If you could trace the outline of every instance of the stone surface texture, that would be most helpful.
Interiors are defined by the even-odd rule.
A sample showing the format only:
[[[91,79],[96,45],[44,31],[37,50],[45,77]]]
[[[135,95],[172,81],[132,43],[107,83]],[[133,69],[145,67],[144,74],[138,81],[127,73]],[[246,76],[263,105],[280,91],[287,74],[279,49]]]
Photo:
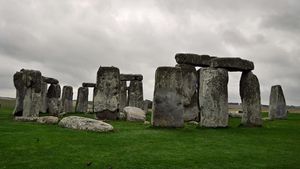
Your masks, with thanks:
[[[44,116],[42,117],[38,117],[37,119],[37,123],[46,124],[57,124],[59,122],[59,118],[54,116]]]
[[[270,95],[269,112],[269,117],[271,120],[276,119],[283,119],[287,118],[288,113],[287,112],[286,103],[283,91],[281,86],[279,85],[274,85],[276,86],[272,86]]]
[[[79,87],[78,89],[77,98],[75,110],[77,112],[88,112],[88,96],[89,92],[88,87]]]
[[[210,65],[210,60],[215,57],[212,57],[208,55],[201,55],[189,53],[178,53],[175,55],[175,59],[178,64],[186,64],[196,66],[205,67],[209,67]]]
[[[184,111],[182,97],[183,99],[182,90],[182,83],[183,85],[182,76],[182,72],[180,68],[172,67],[158,67],[155,74],[155,85],[154,89],[153,110],[151,122],[152,125],[158,127],[184,127],[184,122],[183,115]]]
[[[239,58],[229,57],[225,57],[223,58],[216,58],[212,59],[210,63],[210,67],[219,68],[223,68],[228,70],[229,71],[250,71],[254,69],[254,65],[253,62]]]
[[[133,107],[137,107],[142,109],[143,107],[143,82],[141,81],[130,81],[130,83],[128,93],[128,100],[129,106]]]
[[[112,126],[109,124],[102,121],[97,120],[83,117],[73,116],[69,116],[64,118],[59,122],[59,126],[63,127],[68,128],[79,130],[93,131],[98,132],[108,132],[113,130],[113,126]]]
[[[70,86],[65,86],[63,87],[62,98],[61,100],[63,112],[73,112],[73,88]]]
[[[59,99],[61,95],[61,88],[59,84],[51,84],[48,89],[47,95],[48,105],[48,112],[49,114],[54,116],[58,116],[58,115],[61,111],[60,105],[60,101]]]
[[[146,118],[146,113],[141,109],[140,108],[127,106],[127,107],[124,108],[124,111],[126,118],[127,121],[140,121],[144,122]]]
[[[203,127],[228,127],[228,93],[227,89],[228,79],[228,74],[227,70],[223,69],[207,68],[202,68],[200,71],[200,78],[199,97],[199,101],[201,118],[200,125]]]

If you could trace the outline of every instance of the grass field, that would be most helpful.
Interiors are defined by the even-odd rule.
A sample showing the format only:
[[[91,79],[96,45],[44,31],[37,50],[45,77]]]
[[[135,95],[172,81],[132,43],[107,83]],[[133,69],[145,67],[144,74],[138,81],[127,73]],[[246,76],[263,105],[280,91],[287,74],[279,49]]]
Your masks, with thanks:
[[[108,122],[115,127],[115,132],[105,133],[98,133],[79,131],[69,129],[61,128],[56,125],[43,125],[30,122],[17,122],[12,120],[11,112],[12,108],[1,107],[0,111],[0,168],[8,168],[25,169],[29,168],[44,169],[64,168],[68,169],[77,168],[95,168],[99,169],[104,168],[122,169],[129,168],[176,169],[211,168],[235,168],[239,169],[256,168],[284,169],[291,168],[300,168],[300,114],[290,114],[287,120],[273,121],[265,121],[263,128],[248,128],[238,127],[240,119],[230,119],[230,127],[223,129],[209,129],[199,128],[194,125],[186,124],[184,129],[169,129],[153,128],[142,123],[137,123],[121,121]]]

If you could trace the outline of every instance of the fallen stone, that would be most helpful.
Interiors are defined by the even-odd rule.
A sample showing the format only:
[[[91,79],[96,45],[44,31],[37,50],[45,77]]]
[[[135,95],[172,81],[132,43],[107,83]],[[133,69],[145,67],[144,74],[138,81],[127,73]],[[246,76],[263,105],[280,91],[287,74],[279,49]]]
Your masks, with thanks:
[[[154,97],[153,102],[152,125],[156,127],[184,127],[184,122],[183,115],[184,111],[182,99],[182,72],[180,68],[172,67],[158,67],[155,74],[155,80]]]
[[[46,124],[57,124],[59,122],[59,118],[54,116],[44,116],[42,117],[38,117],[37,119],[37,123]]]
[[[262,124],[261,109],[261,104],[260,87],[258,79],[252,72],[243,72],[241,77],[240,84],[240,94],[242,102],[243,115],[242,118],[241,123],[246,126],[261,126]]]
[[[121,112],[119,112],[119,116],[118,119],[123,120],[127,119],[126,118],[126,117],[125,113]]]
[[[112,126],[109,124],[102,121],[97,120],[83,117],[73,116],[68,116],[70,117],[66,117],[61,120],[58,125],[62,127],[74,129],[79,130],[91,131],[100,132],[106,132],[113,131],[113,126]]]
[[[94,83],[82,83],[82,87],[92,87],[92,88],[96,87],[96,84]]]
[[[227,70],[223,69],[207,68],[202,68],[200,71],[200,77],[199,98],[199,102],[201,114],[201,121],[200,125],[203,127],[228,127],[228,93],[227,89],[228,79],[228,74]]]
[[[212,59],[210,63],[210,67],[217,68],[223,68],[228,70],[229,71],[250,71],[254,69],[254,65],[253,62],[239,58],[223,57],[225,58],[216,58]]]
[[[242,118],[243,114],[244,113],[232,112],[228,112],[229,116],[229,117],[238,118]]]
[[[119,110],[120,98],[119,99],[120,91],[120,72],[118,68],[114,67],[100,67],[97,73],[97,83],[95,88],[94,89],[94,111],[96,114],[97,119],[116,120],[118,115]]]
[[[88,97],[89,91],[87,87],[79,87],[78,89],[77,98],[75,111],[78,112],[87,112],[88,110]]]
[[[207,67],[211,66],[210,65],[210,60],[216,57],[212,57],[208,55],[202,55],[187,53],[178,53],[175,55],[175,59],[178,64],[186,64],[194,66]]]
[[[274,85],[276,86],[272,86],[270,95],[269,112],[269,117],[271,120],[276,119],[283,119],[287,118],[288,113],[287,112],[286,103],[283,91],[281,86],[279,85]]]
[[[144,124],[147,125],[152,124],[148,121],[144,121]]]
[[[54,78],[46,77],[43,76],[42,78],[43,82],[50,84],[57,84],[60,82],[58,80]]]
[[[145,112],[141,109],[140,108],[127,106],[127,107],[124,108],[124,111],[126,118],[127,121],[145,121],[146,116]]]
[[[199,122],[195,121],[189,121],[188,124],[197,125],[199,125]]]
[[[37,121],[38,117],[27,117],[19,116],[15,116],[14,119],[16,121],[29,122],[33,122]]]
[[[142,81],[143,80],[143,76],[140,74],[120,74],[120,81]]]

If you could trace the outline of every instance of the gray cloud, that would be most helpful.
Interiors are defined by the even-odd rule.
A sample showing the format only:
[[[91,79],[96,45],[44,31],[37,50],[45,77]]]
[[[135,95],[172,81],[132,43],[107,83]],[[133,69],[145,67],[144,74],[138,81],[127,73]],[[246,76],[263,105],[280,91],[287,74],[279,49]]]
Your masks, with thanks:
[[[298,66],[300,62],[299,37],[299,1],[293,0],[259,0],[249,1],[227,0],[221,2],[216,0],[207,1],[203,0],[169,0],[165,1],[153,0],[142,1],[132,0],[127,1],[115,0],[82,1],[78,0],[69,1],[49,0],[42,1],[28,0],[20,1],[14,0],[8,1],[0,0],[0,56],[1,60],[0,77],[1,82],[0,89],[0,96],[15,96],[12,80],[13,73],[21,68],[38,69],[45,75],[58,78],[62,85],[73,85],[76,91],[82,82],[95,82],[97,69],[101,66],[118,66],[123,73],[143,73],[145,98],[152,99],[153,93],[155,68],[164,65],[171,66],[176,65],[174,55],[178,52],[188,52],[221,56],[237,56],[255,61],[255,72],[260,80],[263,104],[267,104],[271,85],[282,84],[288,104],[300,105],[298,84],[300,83],[300,72]],[[239,101],[238,86],[240,73],[230,73],[229,94],[229,101]]]

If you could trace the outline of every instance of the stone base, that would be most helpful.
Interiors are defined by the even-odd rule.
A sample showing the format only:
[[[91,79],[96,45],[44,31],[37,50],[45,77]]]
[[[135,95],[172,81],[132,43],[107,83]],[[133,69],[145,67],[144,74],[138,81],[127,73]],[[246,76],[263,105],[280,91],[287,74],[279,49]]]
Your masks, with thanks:
[[[117,120],[118,116],[118,111],[113,111],[105,110],[101,112],[96,112],[96,118],[100,120]]]

